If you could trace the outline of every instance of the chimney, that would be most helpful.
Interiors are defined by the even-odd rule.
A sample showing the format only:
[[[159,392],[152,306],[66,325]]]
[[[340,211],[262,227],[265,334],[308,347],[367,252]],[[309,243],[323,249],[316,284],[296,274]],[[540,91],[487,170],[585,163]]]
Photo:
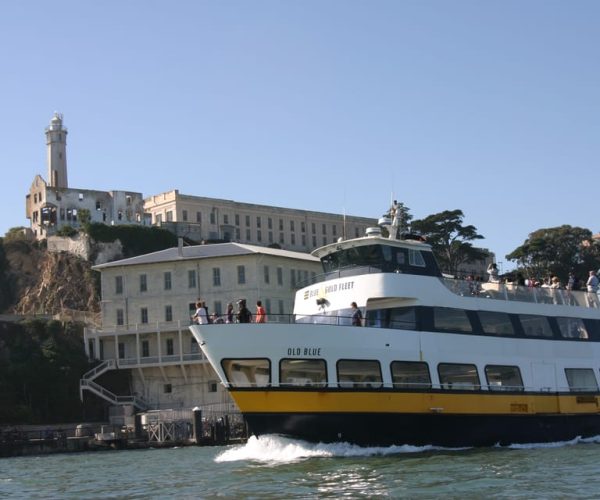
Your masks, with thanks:
[[[183,239],[184,238],[180,237],[178,239],[178,255],[179,257],[183,257]]]

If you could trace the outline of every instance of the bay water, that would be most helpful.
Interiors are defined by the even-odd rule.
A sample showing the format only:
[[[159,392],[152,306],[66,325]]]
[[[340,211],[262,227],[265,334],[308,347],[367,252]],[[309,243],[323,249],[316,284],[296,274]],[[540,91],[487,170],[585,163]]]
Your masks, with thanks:
[[[0,459],[0,498],[74,499],[127,498],[225,498],[275,499],[284,498],[525,498],[600,498],[600,437],[561,443],[468,449],[398,446],[383,448],[363,448],[347,444],[313,444],[276,436],[263,436],[259,439],[252,437],[246,444],[220,447],[192,447],[76,453]]]

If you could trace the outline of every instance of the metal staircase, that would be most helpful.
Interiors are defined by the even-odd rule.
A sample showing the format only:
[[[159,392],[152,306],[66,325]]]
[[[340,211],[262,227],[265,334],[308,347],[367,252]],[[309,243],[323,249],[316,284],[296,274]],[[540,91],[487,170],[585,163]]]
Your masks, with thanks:
[[[94,381],[97,377],[110,370],[118,368],[116,360],[109,359],[85,373],[80,381],[80,399],[83,400],[83,391],[87,390],[109,402],[114,405],[132,405],[141,410],[146,410],[149,406],[143,399],[138,396],[119,396],[106,389]]]

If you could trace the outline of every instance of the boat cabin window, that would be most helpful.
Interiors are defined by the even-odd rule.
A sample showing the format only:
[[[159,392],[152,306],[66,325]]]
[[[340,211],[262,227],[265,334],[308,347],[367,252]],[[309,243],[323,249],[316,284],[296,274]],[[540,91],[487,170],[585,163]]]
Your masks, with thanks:
[[[373,244],[341,249],[325,256],[321,259],[323,267],[325,273],[345,271],[341,274],[370,271],[391,272],[435,276],[440,276],[440,272],[432,252],[393,246],[385,244]]]
[[[462,332],[467,332],[469,333],[473,331],[469,318],[465,310],[460,309],[433,307],[433,321],[435,330]]]
[[[566,338],[570,338],[589,339],[589,335],[586,327],[582,319],[576,318],[557,317],[556,320],[560,331],[561,337]]]
[[[222,360],[221,365],[224,371],[228,381],[233,387],[265,387],[270,385],[270,363],[269,359],[263,358],[255,359],[226,359]]]
[[[515,330],[509,315],[501,312],[485,311],[480,311],[477,313],[482,326],[482,328],[484,333],[494,335],[510,336],[515,335]]]
[[[530,337],[553,337],[553,332],[547,318],[543,316],[525,315],[520,313],[519,317],[525,336]]]
[[[323,387],[327,386],[327,376],[325,359],[282,359],[280,362],[280,386],[314,386]]]
[[[417,322],[416,307],[402,307],[400,308],[392,308],[368,310],[366,314],[366,326],[373,327],[398,329],[409,330],[417,330]]]
[[[380,365],[378,361],[372,360],[339,360],[337,363],[337,375],[339,387],[346,388],[380,388],[382,385],[382,378]]]
[[[524,389],[519,367],[515,366],[487,365],[485,368],[486,377],[489,390],[494,391],[523,391]]]
[[[463,390],[480,390],[480,381],[476,366],[472,364],[439,363],[438,367],[438,371],[441,387],[442,389]]]
[[[593,369],[589,368],[566,368],[565,372],[570,391],[577,392],[582,391],[580,392],[590,391],[597,392],[599,389],[598,384]]]
[[[402,361],[395,361],[391,363],[391,371],[393,386],[394,388],[411,389],[427,389],[431,388],[431,379],[427,363],[422,362]]]

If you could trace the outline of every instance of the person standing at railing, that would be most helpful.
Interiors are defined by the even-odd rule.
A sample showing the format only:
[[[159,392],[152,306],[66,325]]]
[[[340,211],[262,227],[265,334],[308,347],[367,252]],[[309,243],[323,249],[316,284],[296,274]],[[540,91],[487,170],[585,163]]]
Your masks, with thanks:
[[[198,301],[196,304],[196,308],[197,308],[195,313],[192,317],[192,319],[195,323],[202,324],[208,324],[208,318],[207,311],[202,301]]]
[[[252,314],[246,306],[246,300],[241,298],[238,302],[238,306],[237,321],[239,323],[250,323],[252,318]]]
[[[234,322],[234,310],[233,305],[231,302],[227,304],[226,317],[225,321],[228,325],[229,324]]]
[[[362,314],[361,310],[357,307],[357,303],[352,301],[351,305],[352,311],[352,325],[355,326],[362,326]]]
[[[596,275],[596,271],[591,270],[593,271],[589,271],[589,277],[586,283],[587,290],[588,306],[591,307],[598,307],[598,299],[597,294],[599,283],[599,281]]]
[[[497,265],[496,263],[490,263],[487,268],[487,272],[489,276],[488,281],[492,283],[498,283],[499,281],[499,274],[498,270]]]
[[[266,323],[267,319],[266,312],[260,300],[258,300],[256,304],[256,308],[255,323]]]

